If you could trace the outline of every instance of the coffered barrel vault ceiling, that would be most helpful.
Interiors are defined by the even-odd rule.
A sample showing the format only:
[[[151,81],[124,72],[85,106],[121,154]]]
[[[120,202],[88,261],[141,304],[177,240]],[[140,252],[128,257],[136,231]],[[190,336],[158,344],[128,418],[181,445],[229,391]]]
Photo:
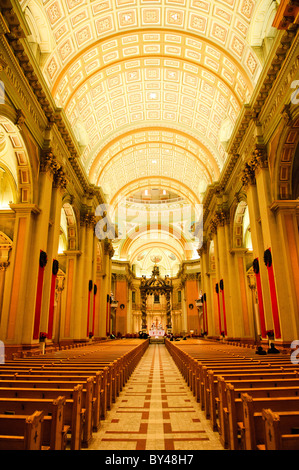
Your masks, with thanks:
[[[44,76],[58,107],[63,108],[82,149],[82,162],[92,183],[102,187],[109,202],[153,183],[160,178],[163,185],[175,189],[178,195],[189,195],[190,202],[199,203],[207,185],[218,179],[226,158],[225,147],[243,104],[249,101],[262,67],[248,40],[250,24],[257,3],[253,0],[65,0],[43,0],[43,12],[51,34],[51,46],[43,66]],[[42,0],[23,0],[21,4],[24,9],[32,3]]]

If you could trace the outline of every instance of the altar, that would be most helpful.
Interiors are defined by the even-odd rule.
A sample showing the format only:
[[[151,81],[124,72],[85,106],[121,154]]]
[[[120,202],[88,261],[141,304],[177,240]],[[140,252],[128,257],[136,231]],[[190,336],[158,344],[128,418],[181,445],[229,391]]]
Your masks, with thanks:
[[[164,343],[165,330],[164,329],[162,325],[162,324],[157,321],[155,322],[153,322],[149,331],[150,341],[150,343]]]
[[[165,333],[165,331],[166,330],[162,329],[153,328],[149,330],[149,336],[152,337],[153,337],[157,338],[164,337]]]

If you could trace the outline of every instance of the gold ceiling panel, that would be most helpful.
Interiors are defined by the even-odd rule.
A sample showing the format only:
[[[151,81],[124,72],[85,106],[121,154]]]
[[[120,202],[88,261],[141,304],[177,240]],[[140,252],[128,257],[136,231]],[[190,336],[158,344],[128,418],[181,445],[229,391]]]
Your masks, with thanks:
[[[251,18],[255,5],[255,0],[216,0],[211,2],[194,0],[42,0],[56,44],[44,65],[44,74],[58,106],[63,108],[82,146],[82,161],[93,183],[101,184],[105,180],[109,179],[111,197],[123,186],[127,185],[136,177],[161,175],[186,182],[197,195],[200,175],[204,184],[217,179],[227,157],[221,136],[223,122],[232,130],[243,103],[248,102],[261,69],[258,59],[246,40]],[[154,138],[157,145],[138,148],[137,140],[145,129],[151,129],[160,136]],[[180,145],[173,141],[175,133],[195,147],[181,154]],[[171,136],[168,150],[161,135],[167,129]],[[125,139],[135,140],[131,149],[125,147]],[[150,162],[156,159],[158,163],[155,172]],[[145,144],[150,141],[147,133]],[[132,137],[132,132],[139,136]]]

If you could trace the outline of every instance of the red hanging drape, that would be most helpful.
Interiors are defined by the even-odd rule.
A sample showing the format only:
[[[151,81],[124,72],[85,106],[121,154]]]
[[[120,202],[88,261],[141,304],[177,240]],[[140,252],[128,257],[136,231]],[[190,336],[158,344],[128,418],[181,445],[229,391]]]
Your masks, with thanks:
[[[226,314],[225,303],[224,288],[224,284],[222,279],[220,282],[220,287],[222,294],[222,300],[223,312],[224,330],[225,335],[227,335],[227,331]]]
[[[217,298],[218,306],[218,312],[219,328],[219,333],[220,335],[222,331],[221,324],[221,315],[220,306],[219,291],[219,287],[217,282],[216,287]]]
[[[253,268],[255,273],[257,290],[258,302],[260,318],[261,333],[262,337],[266,337],[266,330],[265,319],[263,302],[263,298],[261,285],[261,281],[259,267],[259,263],[258,258],[256,258],[253,263]]]
[[[48,325],[48,333],[47,335],[48,339],[52,339],[53,330],[54,310],[55,295],[56,281],[58,269],[58,264],[57,260],[53,260],[52,271],[51,287],[50,298],[49,314]]]
[[[272,313],[274,328],[275,338],[281,338],[280,324],[279,319],[279,315],[277,298],[275,281],[272,260],[271,250],[269,247],[269,249],[265,251],[265,263],[267,267],[269,283],[271,300],[272,309]]]
[[[37,286],[36,299],[35,310],[35,314],[33,334],[33,339],[38,339],[39,337],[40,319],[41,315],[42,293],[43,289],[44,273],[45,267],[47,263],[47,258],[46,253],[41,250],[40,251],[40,255],[39,266]]]

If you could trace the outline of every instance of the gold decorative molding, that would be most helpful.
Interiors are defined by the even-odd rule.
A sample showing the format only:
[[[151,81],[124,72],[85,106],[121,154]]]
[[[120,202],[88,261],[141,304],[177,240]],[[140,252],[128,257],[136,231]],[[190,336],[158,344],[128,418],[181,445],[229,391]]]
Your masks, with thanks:
[[[105,255],[109,255],[110,258],[112,258],[114,254],[114,250],[111,241],[107,239],[109,238],[105,238],[104,241],[104,253]]]
[[[54,174],[53,185],[54,188],[59,188],[63,190],[66,189],[67,183],[67,179],[66,174],[62,166],[60,166],[55,170]]]
[[[256,145],[251,158],[248,162],[246,162],[242,171],[241,179],[242,183],[245,188],[250,185],[254,185],[255,183],[256,172],[262,168],[268,168],[268,159],[266,147],[263,145]]]
[[[8,261],[4,262],[0,262],[0,271],[6,271],[7,267],[10,265],[10,262]]]
[[[81,226],[85,225],[87,227],[95,227],[96,223],[96,218],[94,214],[89,212],[87,212],[82,214],[80,220]]]
[[[43,172],[53,172],[53,176],[57,170],[58,166],[58,164],[54,155],[50,149],[41,153],[40,162],[40,171]]]

